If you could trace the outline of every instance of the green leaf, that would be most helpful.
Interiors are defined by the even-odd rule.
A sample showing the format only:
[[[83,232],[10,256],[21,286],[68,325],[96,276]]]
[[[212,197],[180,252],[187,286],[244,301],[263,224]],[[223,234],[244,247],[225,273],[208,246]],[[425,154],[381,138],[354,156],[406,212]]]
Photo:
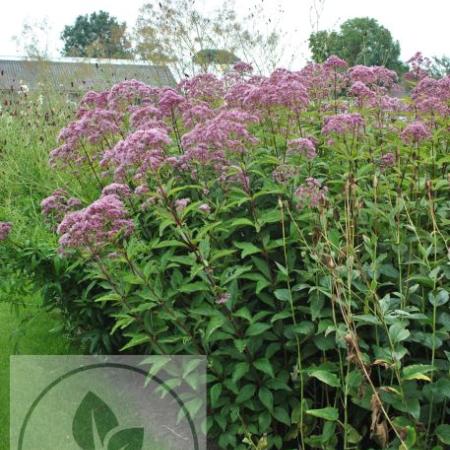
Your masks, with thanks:
[[[213,316],[210,320],[206,330],[205,335],[206,340],[208,340],[214,332],[222,326],[225,322],[225,317],[221,315],[216,315],[218,316]]]
[[[102,446],[108,433],[119,425],[118,420],[108,405],[94,393],[88,392],[79,405],[74,416],[72,426],[73,437],[80,448],[84,450],[90,450],[95,449],[98,444],[99,439]]]
[[[134,336],[133,336],[131,340],[124,346],[121,349],[121,351],[144,344],[150,342],[150,339],[148,335],[139,334]]]
[[[291,295],[289,290],[287,289],[278,289],[274,291],[274,294],[277,299],[283,301],[290,301],[291,299]]]
[[[201,291],[207,291],[211,288],[205,283],[200,281],[198,282],[189,283],[179,287],[178,290],[179,292],[188,293],[196,292]]]
[[[260,371],[265,373],[271,377],[274,378],[274,374],[271,362],[266,358],[261,358],[253,362],[254,367]]]
[[[335,387],[340,387],[340,383],[339,379],[336,374],[330,372],[325,370],[314,370],[309,372],[309,377],[313,377],[330,386]]]
[[[405,340],[410,336],[410,332],[406,329],[406,325],[401,322],[397,322],[395,323],[389,327],[389,334],[394,344],[396,344],[401,342]]]
[[[144,436],[144,428],[130,428],[121,430],[114,434],[109,441],[108,445],[107,450],[141,450],[143,446]]]
[[[251,325],[250,325],[247,330],[246,335],[250,337],[257,336],[263,333],[272,327],[271,326],[270,324],[260,323],[255,323]]]
[[[250,368],[250,366],[248,362],[240,362],[235,365],[233,372],[232,379],[233,383],[237,383],[245,374],[249,372]]]
[[[261,251],[261,250],[253,244],[244,242],[234,242],[234,245],[238,248],[242,250],[241,254],[241,258],[245,258],[247,256],[262,252]]]
[[[324,407],[326,408],[316,409],[311,409],[304,411],[309,415],[331,421],[337,421],[339,417],[339,414],[337,408],[331,407]]]
[[[436,434],[440,441],[444,443],[445,444],[450,445],[450,425],[444,424],[440,424],[436,429]]]
[[[442,289],[435,293],[429,292],[428,297],[429,300],[432,305],[436,307],[442,306],[448,302],[449,300],[449,294],[446,290]]]
[[[403,380],[416,380],[431,381],[430,377],[424,375],[437,369],[433,365],[426,365],[418,364],[409,366],[403,368],[402,372],[402,376]]]
[[[246,384],[240,391],[236,399],[237,404],[238,403],[242,403],[247,401],[251,399],[254,395],[256,390],[256,386],[253,384]]]
[[[217,383],[213,385],[210,390],[211,406],[214,407],[217,405],[217,402],[222,392],[222,385],[221,383]]]
[[[284,425],[290,426],[291,423],[289,415],[285,408],[281,407],[275,407],[274,409],[273,416],[280,422],[286,424]]]
[[[272,420],[271,414],[267,411],[263,411],[262,413],[258,414],[258,418],[259,432],[262,433],[267,432]]]
[[[263,405],[272,413],[273,411],[273,402],[274,404],[273,396],[272,392],[267,388],[265,387],[261,387],[258,392],[258,396]]]

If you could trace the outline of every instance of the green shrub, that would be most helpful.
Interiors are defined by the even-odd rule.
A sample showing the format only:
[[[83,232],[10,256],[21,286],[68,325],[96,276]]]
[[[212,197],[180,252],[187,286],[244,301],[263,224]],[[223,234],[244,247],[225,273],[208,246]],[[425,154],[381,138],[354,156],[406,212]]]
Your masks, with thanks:
[[[450,209],[448,172],[448,115],[418,108],[425,89],[419,85],[413,100],[387,97],[386,79],[393,74],[364,68],[371,100],[358,93],[355,101],[343,95],[356,71],[342,72],[335,60],[297,73],[279,71],[263,81],[239,76],[224,95],[222,81],[203,75],[183,85],[184,96],[170,89],[155,90],[134,81],[114,86],[108,94],[86,95],[76,121],[63,131],[64,146],[51,156],[67,177],[77,174],[84,209],[73,213],[68,192],[56,191],[45,205],[49,229],[59,223],[60,249],[31,247],[18,258],[26,268],[31,257],[36,263],[32,272],[41,275],[47,305],[61,307],[71,329],[89,341],[91,352],[126,352],[142,354],[203,354],[208,356],[208,433],[223,449],[366,448],[421,449],[448,445],[450,345],[448,226]],[[448,107],[448,88],[443,80],[434,105]],[[112,181],[93,204],[93,193]]]

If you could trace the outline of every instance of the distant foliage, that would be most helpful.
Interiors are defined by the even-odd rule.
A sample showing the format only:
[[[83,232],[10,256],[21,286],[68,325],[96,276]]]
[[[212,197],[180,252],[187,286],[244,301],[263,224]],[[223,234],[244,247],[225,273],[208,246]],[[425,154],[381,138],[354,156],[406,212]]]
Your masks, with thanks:
[[[253,64],[258,71],[263,72],[271,71],[279,61],[281,32],[271,19],[264,14],[262,5],[252,9],[247,17],[238,18],[231,2],[222,2],[221,7],[207,15],[203,14],[193,0],[168,0],[157,4],[148,3],[141,7],[134,32],[137,57],[156,64],[171,64],[180,78],[202,72],[207,72],[217,67],[216,63],[229,67],[229,56],[234,55]]]
[[[127,34],[125,23],[119,23],[117,19],[111,16],[106,11],[101,11],[77,17],[74,24],[65,26],[64,30],[60,36],[64,43],[63,55],[66,56],[121,59],[126,58],[132,58],[131,44]]]
[[[222,449],[339,449],[442,450],[449,445],[450,402],[449,225],[450,221],[449,150],[450,78],[434,79],[422,72],[423,60],[416,54],[409,75],[411,94],[401,98],[394,95],[399,84],[396,72],[381,66],[352,66],[336,55],[295,72],[279,69],[267,77],[252,75],[252,67],[241,62],[221,79],[208,73],[184,80],[176,89],[151,87],[135,80],[124,81],[103,92],[89,92],[82,100],[76,114],[59,135],[59,147],[51,152],[51,166],[64,182],[42,202],[43,223],[54,236],[54,244],[38,245],[19,239],[13,219],[0,217],[10,223],[0,249],[11,254],[21,270],[29,270],[43,290],[46,306],[62,309],[68,329],[96,353],[127,353],[153,355],[151,373],[165,370],[165,354],[203,354],[208,356],[208,433]],[[200,406],[193,396],[197,384],[186,365],[184,377],[168,380],[183,387],[193,415]]]
[[[370,66],[375,65],[382,65],[388,68],[395,70],[400,73],[405,71],[405,67],[399,58],[400,54],[400,46],[398,41],[394,41],[389,30],[379,24],[375,19],[369,18],[354,18],[346,21],[341,25],[339,31],[320,31],[312,33],[309,39],[309,47],[312,54],[313,61],[318,62],[323,62],[331,55],[336,55],[345,60],[348,64],[353,65],[362,64]]]

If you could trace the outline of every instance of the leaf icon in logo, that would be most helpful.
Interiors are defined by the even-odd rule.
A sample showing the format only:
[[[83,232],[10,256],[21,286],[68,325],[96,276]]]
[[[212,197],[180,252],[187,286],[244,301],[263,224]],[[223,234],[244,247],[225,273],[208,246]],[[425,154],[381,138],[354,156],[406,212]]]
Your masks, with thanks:
[[[72,425],[72,430],[74,439],[81,449],[86,450],[95,450],[99,445],[103,446],[104,440],[108,432],[115,428],[119,425],[117,418],[107,404],[92,392],[88,392],[80,404],[75,414]]]
[[[112,436],[108,444],[107,450],[142,450],[143,445],[144,433],[144,428],[130,428],[121,430]]]

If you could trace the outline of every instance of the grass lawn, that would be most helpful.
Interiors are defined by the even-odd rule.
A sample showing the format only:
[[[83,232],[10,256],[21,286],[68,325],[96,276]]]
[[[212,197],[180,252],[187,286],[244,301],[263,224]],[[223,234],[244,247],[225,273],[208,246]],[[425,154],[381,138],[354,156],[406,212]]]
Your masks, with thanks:
[[[69,354],[73,352],[67,339],[59,334],[50,334],[49,330],[58,324],[58,319],[56,314],[49,314],[41,310],[37,307],[29,306],[18,314],[12,311],[9,305],[0,303],[0,450],[6,450],[10,448],[9,443],[9,357],[13,354],[42,354],[46,355]],[[15,339],[11,339],[11,335],[16,335],[22,329],[24,334],[20,338],[17,345],[14,345]],[[21,327],[21,322],[31,314],[33,317],[32,321],[25,327]]]

